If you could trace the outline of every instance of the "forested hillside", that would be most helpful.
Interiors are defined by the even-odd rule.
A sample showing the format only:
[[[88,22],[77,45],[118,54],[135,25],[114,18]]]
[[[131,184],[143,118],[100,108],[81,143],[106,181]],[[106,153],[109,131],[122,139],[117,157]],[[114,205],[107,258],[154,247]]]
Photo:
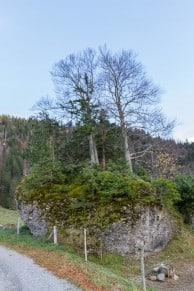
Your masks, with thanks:
[[[46,165],[49,161],[53,164],[60,161],[60,168],[69,169],[69,173],[73,169],[74,173],[87,164],[90,165],[88,140],[83,126],[72,126],[71,124],[63,125],[43,114],[35,118],[27,120],[15,117],[5,116],[0,116],[0,166],[1,170],[0,175],[0,202],[2,206],[9,208],[15,208],[15,199],[14,197],[15,189],[23,176],[30,172],[31,167],[39,164]],[[136,159],[133,160],[133,171],[139,176],[146,180],[158,177],[173,179],[180,173],[186,176],[194,176],[194,144],[186,142],[184,143],[178,143],[171,139],[154,138],[142,131],[136,130],[128,130],[128,138],[131,142],[131,152],[136,153]],[[122,168],[124,164],[124,155],[122,145],[120,128],[113,123],[107,121],[102,124],[100,121],[96,128],[96,139],[98,152],[101,166],[104,170],[113,167]]]
[[[26,168],[25,149],[27,145],[30,132],[30,122],[24,119],[8,116],[2,115],[4,116],[0,116],[0,204],[7,208],[15,208],[15,202],[14,193],[16,187],[21,180],[21,177],[25,174]]]

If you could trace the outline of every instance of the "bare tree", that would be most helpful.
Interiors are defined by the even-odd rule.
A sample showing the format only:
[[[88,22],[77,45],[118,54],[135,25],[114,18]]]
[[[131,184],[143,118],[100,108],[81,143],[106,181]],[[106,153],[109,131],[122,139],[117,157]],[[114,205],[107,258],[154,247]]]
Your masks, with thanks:
[[[101,83],[103,90],[104,98],[111,114],[119,123],[121,127],[125,157],[127,163],[132,171],[132,158],[136,157],[129,151],[129,143],[127,131],[128,128],[140,128],[148,132],[160,134],[161,133],[166,133],[171,130],[174,125],[174,122],[170,122],[166,119],[158,105],[160,101],[159,97],[160,95],[160,89],[152,83],[147,76],[141,64],[137,62],[133,52],[124,50],[118,54],[112,54],[106,47],[100,49],[100,65],[102,70]]]
[[[68,116],[78,124],[84,125],[87,132],[90,154],[91,164],[99,164],[98,154],[96,146],[95,138],[97,117],[102,109],[107,111],[110,118],[114,118],[119,124],[121,129],[125,159],[132,171],[132,160],[136,158],[144,155],[144,152],[137,153],[133,153],[128,134],[128,129],[140,129],[152,135],[159,135],[169,133],[174,126],[174,121],[168,121],[159,106],[160,102],[160,91],[159,87],[154,85],[152,81],[147,76],[141,64],[137,61],[135,56],[132,51],[124,50],[117,54],[112,54],[106,47],[99,49],[98,54],[92,49],[87,49],[78,54],[70,54],[64,59],[55,64],[51,73],[56,87],[56,97],[53,102],[47,98],[38,103],[44,109],[52,109],[55,115],[60,113],[65,119]],[[145,149],[146,152],[151,149]]]
[[[65,119],[69,115],[71,119],[73,119],[76,124],[84,125],[88,136],[91,164],[99,164],[98,156],[95,139],[95,125],[99,104],[97,96],[97,61],[96,52],[91,49],[87,49],[79,54],[70,54],[64,59],[55,64],[51,73],[56,87],[56,97],[54,101],[52,101],[47,98],[42,99],[38,106],[50,110],[55,110],[56,114],[61,114]]]

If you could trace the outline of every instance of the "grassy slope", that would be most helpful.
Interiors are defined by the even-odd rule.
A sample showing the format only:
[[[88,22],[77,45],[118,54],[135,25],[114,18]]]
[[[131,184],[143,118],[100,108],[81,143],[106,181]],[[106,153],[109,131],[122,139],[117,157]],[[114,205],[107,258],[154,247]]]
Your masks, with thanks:
[[[35,262],[51,271],[59,277],[68,279],[83,290],[128,290],[137,291],[141,290],[130,281],[129,278],[116,273],[110,268],[93,261],[85,262],[82,256],[80,256],[70,249],[63,246],[56,246],[50,243],[45,243],[36,239],[26,231],[24,227],[23,227],[18,237],[15,229],[0,230],[0,244],[4,245],[33,258]],[[18,215],[17,211],[8,210],[0,207],[0,224],[13,224],[13,227],[17,223]]]
[[[72,250],[63,246],[55,246],[54,244],[41,242],[25,232],[20,234],[19,236],[16,235],[15,230],[5,230],[0,232],[0,244],[4,245],[13,249],[28,256],[33,258],[36,263],[45,268],[49,270],[59,277],[68,279],[83,290],[128,290],[137,291],[141,289],[132,284],[129,278],[120,275],[113,271],[107,267],[94,262],[88,262],[86,263],[82,257],[78,255]]]
[[[11,210],[7,209],[4,208],[0,206],[0,225],[11,224],[15,224],[16,226],[17,222],[19,216],[19,213],[16,211]]]
[[[123,257],[116,255],[108,254],[104,256],[102,261],[98,258],[93,257],[89,254],[88,258],[89,262],[85,263],[82,255],[80,256],[70,249],[64,246],[56,246],[50,243],[44,243],[39,241],[25,231],[21,232],[20,236],[17,236],[15,230],[7,230],[3,231],[0,231],[0,244],[2,244],[10,247],[33,258],[36,262],[38,264],[48,269],[61,278],[67,278],[84,290],[142,290],[130,282],[132,277],[133,278],[140,275],[140,265],[139,258],[134,259],[132,256]],[[174,238],[165,250],[145,258],[146,271],[153,265],[163,262],[174,263],[178,260],[185,260],[189,259],[194,260],[194,234],[191,230],[184,228],[175,240]],[[16,221],[18,213],[12,211],[6,211],[0,208],[0,221],[3,214],[4,223]],[[6,217],[3,213],[6,212]]]

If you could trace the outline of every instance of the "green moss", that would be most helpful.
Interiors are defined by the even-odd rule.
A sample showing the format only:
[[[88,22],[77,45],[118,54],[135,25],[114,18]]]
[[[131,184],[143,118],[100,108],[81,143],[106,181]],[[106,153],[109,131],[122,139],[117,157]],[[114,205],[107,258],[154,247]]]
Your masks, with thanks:
[[[49,161],[47,167],[36,167],[32,173],[23,179],[18,188],[16,194],[18,200],[22,200],[28,203],[35,201],[38,203],[38,207],[42,210],[42,214],[51,224],[55,224],[59,226],[66,226],[74,228],[79,228],[84,226],[90,229],[94,227],[100,230],[107,228],[111,224],[120,220],[127,221],[129,215],[128,211],[130,211],[130,219],[134,224],[142,213],[136,209],[136,205],[140,205],[142,210],[145,205],[161,205],[167,202],[171,207],[174,201],[179,197],[173,183],[167,180],[156,180],[151,183],[147,182],[125,170],[120,172],[116,171],[103,171],[98,168],[82,168],[78,174],[74,177],[68,178],[68,174],[63,172],[58,164],[53,171],[53,165]],[[53,174],[48,176],[48,172]]]

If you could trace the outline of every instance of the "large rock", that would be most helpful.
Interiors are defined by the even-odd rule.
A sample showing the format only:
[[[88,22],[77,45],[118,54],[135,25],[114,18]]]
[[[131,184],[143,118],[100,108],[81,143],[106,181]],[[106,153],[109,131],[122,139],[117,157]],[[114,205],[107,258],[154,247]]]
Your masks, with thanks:
[[[32,204],[20,202],[18,202],[17,205],[20,215],[22,219],[26,224],[34,236],[43,238],[47,235],[49,228],[49,223],[44,220],[41,216],[41,210],[37,207],[37,203],[35,202],[32,203]]]
[[[102,231],[99,230],[98,226],[94,227],[95,231],[90,232],[90,228],[89,230],[87,240],[88,238],[88,245],[90,241],[98,241],[100,238],[100,244],[104,251],[116,253],[123,255],[130,254],[138,254],[143,243],[144,245],[144,251],[148,253],[158,251],[163,249],[178,231],[178,224],[175,219],[171,216],[165,208],[160,206],[143,206],[137,205],[134,207],[127,206],[120,209],[123,214],[123,218],[119,221],[112,224]],[[28,204],[20,203],[18,206],[20,214],[22,218],[32,232],[32,234],[38,237],[45,237],[48,233],[49,227],[49,223],[44,220],[41,215],[41,211],[35,202],[32,204]],[[72,230],[71,233],[72,243],[76,246],[80,243],[83,244],[82,234],[82,230],[77,229],[77,232],[80,233],[80,239],[72,237]],[[99,252],[99,246],[91,244],[91,249],[95,252]],[[66,226],[66,234],[69,242],[68,226]]]
[[[126,212],[128,212],[128,222],[121,221],[114,223],[104,232],[102,240],[106,251],[118,253],[122,255],[129,254],[138,253],[143,243],[144,245],[144,252],[151,252],[158,251],[162,250],[173,237],[178,230],[177,224],[175,219],[171,216],[165,208],[154,206],[149,206],[141,207],[138,205],[131,210],[129,209],[125,209]]]
[[[152,269],[147,272],[146,276],[149,280],[154,281],[159,281],[164,282],[166,278],[171,278],[175,280],[177,280],[179,277],[175,274],[175,270],[172,265],[161,263],[162,264],[152,267]]]

